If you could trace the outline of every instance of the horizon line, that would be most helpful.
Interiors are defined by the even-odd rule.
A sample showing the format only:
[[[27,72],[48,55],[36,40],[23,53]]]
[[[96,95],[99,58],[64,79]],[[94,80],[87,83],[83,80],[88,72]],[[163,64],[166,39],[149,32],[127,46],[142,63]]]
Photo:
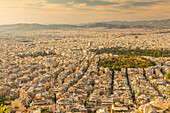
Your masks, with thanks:
[[[124,20],[115,20],[105,21],[101,21],[87,22],[76,24],[65,24],[67,23],[63,24],[65,23],[61,24],[54,23],[52,24],[47,24],[32,22],[23,22],[22,24],[22,22],[7,24],[0,24],[0,26],[16,25],[17,25],[21,24],[20,25],[24,24],[33,25],[33,24],[37,25],[35,24],[40,25],[79,25],[84,24],[97,23],[113,22],[136,22],[149,21],[157,21],[166,20],[170,20],[170,18],[168,19],[155,19],[141,20],[130,21]]]

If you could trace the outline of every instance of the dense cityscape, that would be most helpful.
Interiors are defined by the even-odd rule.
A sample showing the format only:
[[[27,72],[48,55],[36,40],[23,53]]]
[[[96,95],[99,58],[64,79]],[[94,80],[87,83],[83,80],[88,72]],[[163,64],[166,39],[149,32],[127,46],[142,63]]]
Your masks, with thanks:
[[[170,56],[166,57],[140,56],[156,63],[152,66],[131,68],[126,67],[126,68],[121,67],[120,70],[113,70],[106,66],[99,65],[99,62],[105,59],[109,59],[118,56],[117,54],[107,53],[98,54],[94,51],[113,47],[118,48],[146,49],[165,50],[170,51],[170,32],[169,34],[170,29],[157,29],[155,28],[151,29],[147,28],[115,29],[108,29],[101,27],[96,28],[72,28],[53,30],[16,30],[4,31],[0,29],[0,99],[1,109],[5,108],[8,112],[17,113],[69,113],[73,112],[86,113],[111,113],[115,112],[138,113],[155,113],[159,112],[164,113],[169,113],[170,99],[170,80],[169,76],[170,68]],[[139,62],[144,59],[138,58]]]

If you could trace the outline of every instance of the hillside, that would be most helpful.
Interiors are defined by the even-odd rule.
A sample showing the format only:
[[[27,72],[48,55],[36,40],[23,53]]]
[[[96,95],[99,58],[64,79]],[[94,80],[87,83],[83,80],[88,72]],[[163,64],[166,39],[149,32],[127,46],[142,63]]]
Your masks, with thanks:
[[[126,21],[116,21],[106,22],[92,23],[83,25],[83,27],[100,27],[115,28],[121,28],[119,29],[128,28],[170,28],[170,19],[165,19],[167,20],[158,20],[142,21],[134,21],[130,22]]]
[[[25,23],[18,24],[6,25],[2,25],[0,26],[0,30],[32,30],[49,29],[57,29],[74,28],[89,28],[104,27],[109,29],[116,28],[120,29],[135,28],[163,28],[167,29],[165,28],[170,28],[170,19],[166,19],[168,20],[159,20],[143,21],[134,21],[130,22],[126,21],[116,21],[106,22],[90,23],[85,24],[81,25],[76,25],[60,24],[52,24],[48,25],[38,24],[23,24]]]
[[[34,30],[49,29],[53,29],[68,28],[73,28],[78,26],[73,25],[59,24],[44,25],[42,24],[13,24],[11,25],[4,25],[0,26],[0,29],[7,30]]]

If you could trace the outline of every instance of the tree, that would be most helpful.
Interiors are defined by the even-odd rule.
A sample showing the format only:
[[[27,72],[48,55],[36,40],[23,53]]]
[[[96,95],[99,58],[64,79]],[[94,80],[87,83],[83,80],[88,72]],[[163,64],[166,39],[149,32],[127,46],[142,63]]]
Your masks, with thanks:
[[[0,113],[6,113],[10,111],[10,108],[6,108],[6,105],[1,104],[0,109]]]
[[[167,78],[170,79],[170,71],[168,71],[167,74]]]
[[[98,53],[97,54],[107,53],[111,53],[116,55],[120,55],[133,56],[146,56],[161,57],[170,57],[170,53],[169,55],[170,51],[168,50],[163,50],[149,49],[143,49],[145,50],[141,49],[137,49],[125,48],[124,49],[120,48],[116,48],[112,47],[114,48],[110,48],[97,50],[94,51]]]
[[[145,68],[150,66],[154,66],[156,64],[150,60],[140,57],[129,57],[123,56],[119,56],[117,57],[102,59],[99,61],[99,65],[97,66],[102,67],[108,67],[112,70],[121,70],[121,68],[138,68],[136,67]],[[143,60],[140,60],[141,59]]]

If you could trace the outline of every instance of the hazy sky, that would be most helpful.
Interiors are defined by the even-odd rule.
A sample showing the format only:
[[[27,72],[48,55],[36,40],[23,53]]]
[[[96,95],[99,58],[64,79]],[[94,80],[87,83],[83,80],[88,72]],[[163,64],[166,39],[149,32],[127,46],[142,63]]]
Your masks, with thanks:
[[[6,24],[25,23],[29,23],[52,24],[75,24],[92,22],[109,21],[121,21],[119,20],[128,21],[140,20],[163,19],[169,19],[170,17],[170,0],[0,0],[0,25]]]

